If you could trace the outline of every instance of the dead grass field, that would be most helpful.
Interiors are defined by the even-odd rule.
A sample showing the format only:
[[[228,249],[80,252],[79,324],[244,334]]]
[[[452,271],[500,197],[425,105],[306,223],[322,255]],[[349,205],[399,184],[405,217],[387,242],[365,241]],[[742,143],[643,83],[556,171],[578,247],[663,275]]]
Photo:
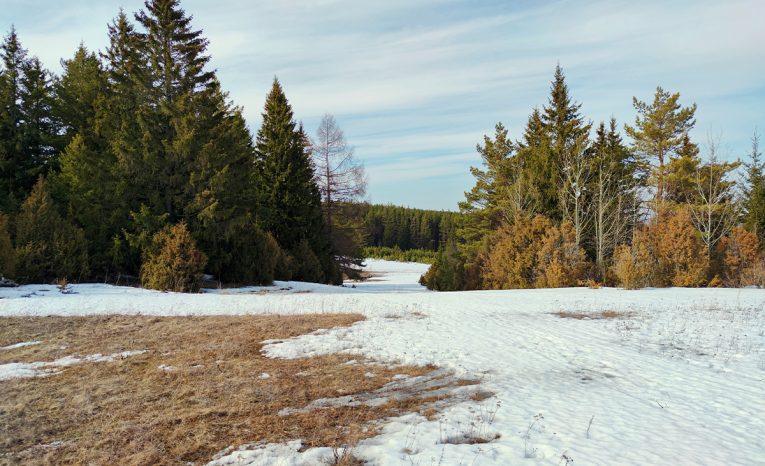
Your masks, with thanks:
[[[631,314],[627,312],[608,310],[600,311],[588,313],[583,312],[560,311],[555,313],[558,317],[579,320],[590,320],[611,319],[615,319],[629,317]]]
[[[347,446],[375,434],[375,420],[415,410],[432,415],[432,401],[445,395],[395,398],[381,406],[345,406],[299,411],[316,399],[368,393],[392,381],[395,374],[418,376],[434,371],[434,367],[387,367],[368,360],[349,365],[350,356],[334,355],[292,360],[268,359],[261,354],[261,340],[283,339],[325,328],[350,325],[362,319],[361,315],[337,315],[196,317],[157,318],[139,316],[0,318],[0,346],[39,339],[44,343],[0,352],[0,363],[47,361],[70,355],[109,354],[123,351],[149,350],[142,354],[113,362],[87,363],[64,368],[60,373],[46,377],[0,381],[0,464],[204,464],[223,448],[255,442],[281,442],[301,438],[306,446]],[[299,408],[294,413],[280,416],[276,413],[285,408]],[[345,457],[342,464],[358,464],[350,457]],[[172,366],[174,371],[161,370],[159,365]]]

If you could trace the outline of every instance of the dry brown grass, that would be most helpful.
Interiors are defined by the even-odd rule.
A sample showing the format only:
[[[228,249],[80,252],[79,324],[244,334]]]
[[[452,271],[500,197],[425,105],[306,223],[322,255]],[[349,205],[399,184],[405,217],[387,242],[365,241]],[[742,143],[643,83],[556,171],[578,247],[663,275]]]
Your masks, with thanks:
[[[0,318],[0,346],[31,340],[43,340],[40,345],[0,352],[0,363],[46,361],[69,355],[107,354],[131,350],[150,350],[143,354],[112,362],[79,364],[46,378],[22,379],[0,382],[0,464],[203,464],[223,448],[255,442],[281,442],[301,438],[306,446],[344,446],[375,434],[375,420],[417,410],[431,415],[433,396],[393,400],[382,406],[331,407],[283,416],[276,414],[285,407],[302,408],[317,399],[365,393],[379,389],[399,374],[418,376],[432,372],[433,367],[387,367],[368,360],[349,365],[350,356],[334,355],[291,360],[272,360],[261,355],[261,340],[283,339],[325,328],[350,325],[362,319],[359,315],[338,315],[202,317],[177,317],[167,318],[124,316],[64,318]],[[170,373],[157,368],[162,364],[176,368]],[[342,464],[359,464],[349,455]]]
[[[576,311],[560,311],[553,314],[563,318],[582,320],[615,319],[629,317],[630,313],[621,311],[605,310],[606,311],[589,312],[591,313]]]

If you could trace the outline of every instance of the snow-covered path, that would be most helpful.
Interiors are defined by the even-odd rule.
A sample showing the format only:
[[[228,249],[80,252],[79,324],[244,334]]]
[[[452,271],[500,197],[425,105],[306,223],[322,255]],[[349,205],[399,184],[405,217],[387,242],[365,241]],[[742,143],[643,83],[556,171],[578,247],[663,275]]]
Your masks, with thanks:
[[[432,293],[416,285],[425,265],[370,261],[369,269],[379,274],[368,282],[344,288],[295,283],[279,283],[277,287],[212,291],[196,296],[96,285],[73,286],[77,294],[61,295],[54,287],[34,286],[0,292],[0,315],[75,315],[101,313],[132,313],[167,315],[264,313],[361,312],[368,318],[351,327],[325,331],[266,346],[267,353],[275,357],[290,357],[341,351],[408,363],[434,363],[464,377],[478,378],[495,395],[481,401],[466,400],[445,410],[435,422],[413,415],[389,421],[382,435],[363,442],[354,453],[377,464],[453,465],[464,464],[567,464],[650,464],[765,464],[765,290],[706,289],[618,290],[563,289]],[[283,464],[312,464],[319,452],[294,452],[286,445],[240,454],[220,459],[257,464],[275,464],[265,457],[278,451]],[[561,319],[557,311],[592,313],[605,310],[628,314],[614,319]],[[500,436],[488,444],[445,444],[447,438],[466,436],[491,438]]]

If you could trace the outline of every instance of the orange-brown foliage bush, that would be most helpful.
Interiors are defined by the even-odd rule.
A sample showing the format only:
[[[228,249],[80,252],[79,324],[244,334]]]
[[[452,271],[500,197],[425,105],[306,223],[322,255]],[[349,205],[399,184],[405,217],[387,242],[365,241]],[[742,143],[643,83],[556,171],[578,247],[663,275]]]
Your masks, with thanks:
[[[620,245],[615,251],[612,271],[616,275],[619,285],[625,288],[633,289],[651,286],[661,287],[670,286],[696,287],[706,284],[709,265],[705,247],[698,233],[694,227],[687,211],[681,210],[663,212],[648,224],[636,231],[632,245]]]
[[[589,268],[584,251],[575,244],[573,229],[570,224],[564,224],[558,227],[546,217],[538,215],[532,219],[520,218],[513,224],[504,226],[498,230],[485,257],[482,275],[484,287],[502,289],[544,287],[559,287],[574,286],[583,278]]]
[[[144,260],[141,272],[141,279],[143,286],[164,291],[189,292],[198,292],[202,286],[203,270],[207,262],[207,257],[199,250],[184,222],[163,229],[154,235],[152,248],[144,252]]]
[[[742,228],[734,228],[729,235],[720,241],[717,248],[718,256],[722,257],[724,281],[725,286],[737,287],[748,286],[765,286],[765,256],[762,252],[757,235]]]

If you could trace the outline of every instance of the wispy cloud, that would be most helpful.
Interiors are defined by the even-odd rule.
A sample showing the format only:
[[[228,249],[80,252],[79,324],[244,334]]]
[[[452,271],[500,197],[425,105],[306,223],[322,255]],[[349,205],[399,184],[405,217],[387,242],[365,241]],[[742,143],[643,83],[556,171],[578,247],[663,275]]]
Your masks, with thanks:
[[[354,0],[220,1],[186,0],[183,5],[211,41],[212,63],[233,100],[245,107],[245,114],[253,129],[257,128],[266,91],[275,74],[281,79],[299,118],[312,130],[324,112],[334,113],[369,172],[371,200],[450,209],[472,183],[467,168],[480,162],[473,149],[484,133],[492,133],[495,121],[503,120],[517,139],[531,107],[544,105],[553,68],[558,61],[564,68],[574,97],[583,103],[583,113],[597,122],[615,115],[621,122],[633,120],[632,95],[649,100],[656,85],[683,92],[683,103],[699,103],[697,139],[701,141],[710,125],[721,130],[734,155],[745,153],[748,135],[756,125],[765,127],[762,110],[765,106],[765,62],[763,56],[765,4],[760,0],[642,2],[591,0],[526,1],[400,0],[361,2]],[[16,24],[26,45],[55,70],[60,57],[70,55],[80,39],[93,49],[106,46],[106,23],[117,13],[120,2],[69,0],[65,9],[51,0],[6,0],[2,21]],[[141,1],[122,2],[127,12],[140,8]]]

